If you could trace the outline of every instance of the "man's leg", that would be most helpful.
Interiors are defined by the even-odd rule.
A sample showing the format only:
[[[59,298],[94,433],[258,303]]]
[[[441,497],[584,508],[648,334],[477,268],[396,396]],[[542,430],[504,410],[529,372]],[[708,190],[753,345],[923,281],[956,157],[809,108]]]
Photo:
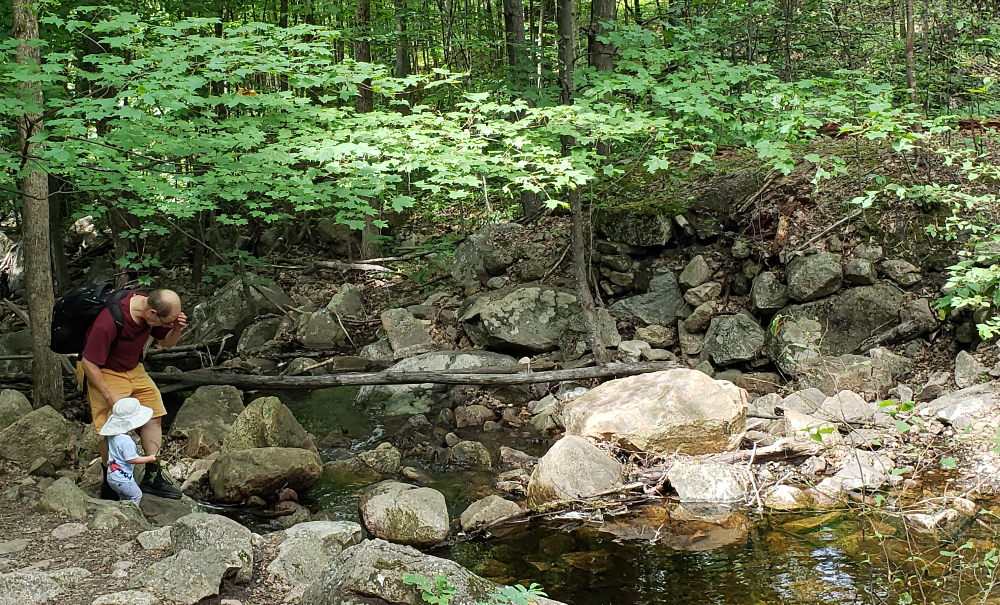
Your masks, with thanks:
[[[162,417],[167,414],[159,391],[141,364],[129,373],[132,383],[132,396],[139,400],[142,405],[153,409],[153,418],[140,428],[140,439],[145,455],[158,456],[162,445]],[[145,493],[166,498],[180,499],[181,493],[165,476],[158,463],[146,463],[144,467],[144,475],[139,485],[140,489]]]

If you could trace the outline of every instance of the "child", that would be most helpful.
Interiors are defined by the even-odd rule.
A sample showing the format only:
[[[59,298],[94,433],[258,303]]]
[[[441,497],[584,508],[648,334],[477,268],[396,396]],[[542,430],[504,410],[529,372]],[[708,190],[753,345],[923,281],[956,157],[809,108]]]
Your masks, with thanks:
[[[128,432],[144,425],[149,421],[153,413],[152,409],[141,405],[138,399],[127,397],[120,400],[114,404],[112,413],[99,433],[108,437],[108,445],[109,457],[107,469],[107,480],[112,489],[119,494],[122,500],[130,500],[138,505],[142,498],[142,494],[133,474],[133,465],[137,464],[156,463],[155,456],[138,456],[136,445]]]

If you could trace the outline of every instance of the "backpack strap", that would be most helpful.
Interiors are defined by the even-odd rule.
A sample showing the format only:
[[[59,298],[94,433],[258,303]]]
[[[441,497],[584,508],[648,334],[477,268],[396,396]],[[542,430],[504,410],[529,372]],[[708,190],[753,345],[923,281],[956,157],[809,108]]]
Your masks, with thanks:
[[[109,296],[105,303],[117,328],[117,335],[120,339],[124,324],[124,315],[121,306],[121,302],[134,291],[125,289],[115,292]]]

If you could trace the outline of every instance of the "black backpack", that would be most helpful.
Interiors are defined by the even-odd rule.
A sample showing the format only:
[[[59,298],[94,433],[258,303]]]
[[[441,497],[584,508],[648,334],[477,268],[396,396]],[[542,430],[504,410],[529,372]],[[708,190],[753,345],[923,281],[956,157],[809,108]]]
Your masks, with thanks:
[[[96,283],[79,287],[69,291],[55,303],[53,310],[50,349],[59,354],[80,354],[85,347],[87,332],[92,323],[105,308],[109,309],[120,336],[124,323],[124,316],[119,303],[132,291],[128,290],[116,290],[108,283]]]

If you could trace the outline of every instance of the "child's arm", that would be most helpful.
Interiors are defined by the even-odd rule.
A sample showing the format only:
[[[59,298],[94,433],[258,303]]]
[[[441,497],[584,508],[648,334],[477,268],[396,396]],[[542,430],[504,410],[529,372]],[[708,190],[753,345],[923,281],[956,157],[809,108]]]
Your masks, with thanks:
[[[140,464],[153,463],[158,459],[154,456],[142,456],[126,461],[130,464]]]

